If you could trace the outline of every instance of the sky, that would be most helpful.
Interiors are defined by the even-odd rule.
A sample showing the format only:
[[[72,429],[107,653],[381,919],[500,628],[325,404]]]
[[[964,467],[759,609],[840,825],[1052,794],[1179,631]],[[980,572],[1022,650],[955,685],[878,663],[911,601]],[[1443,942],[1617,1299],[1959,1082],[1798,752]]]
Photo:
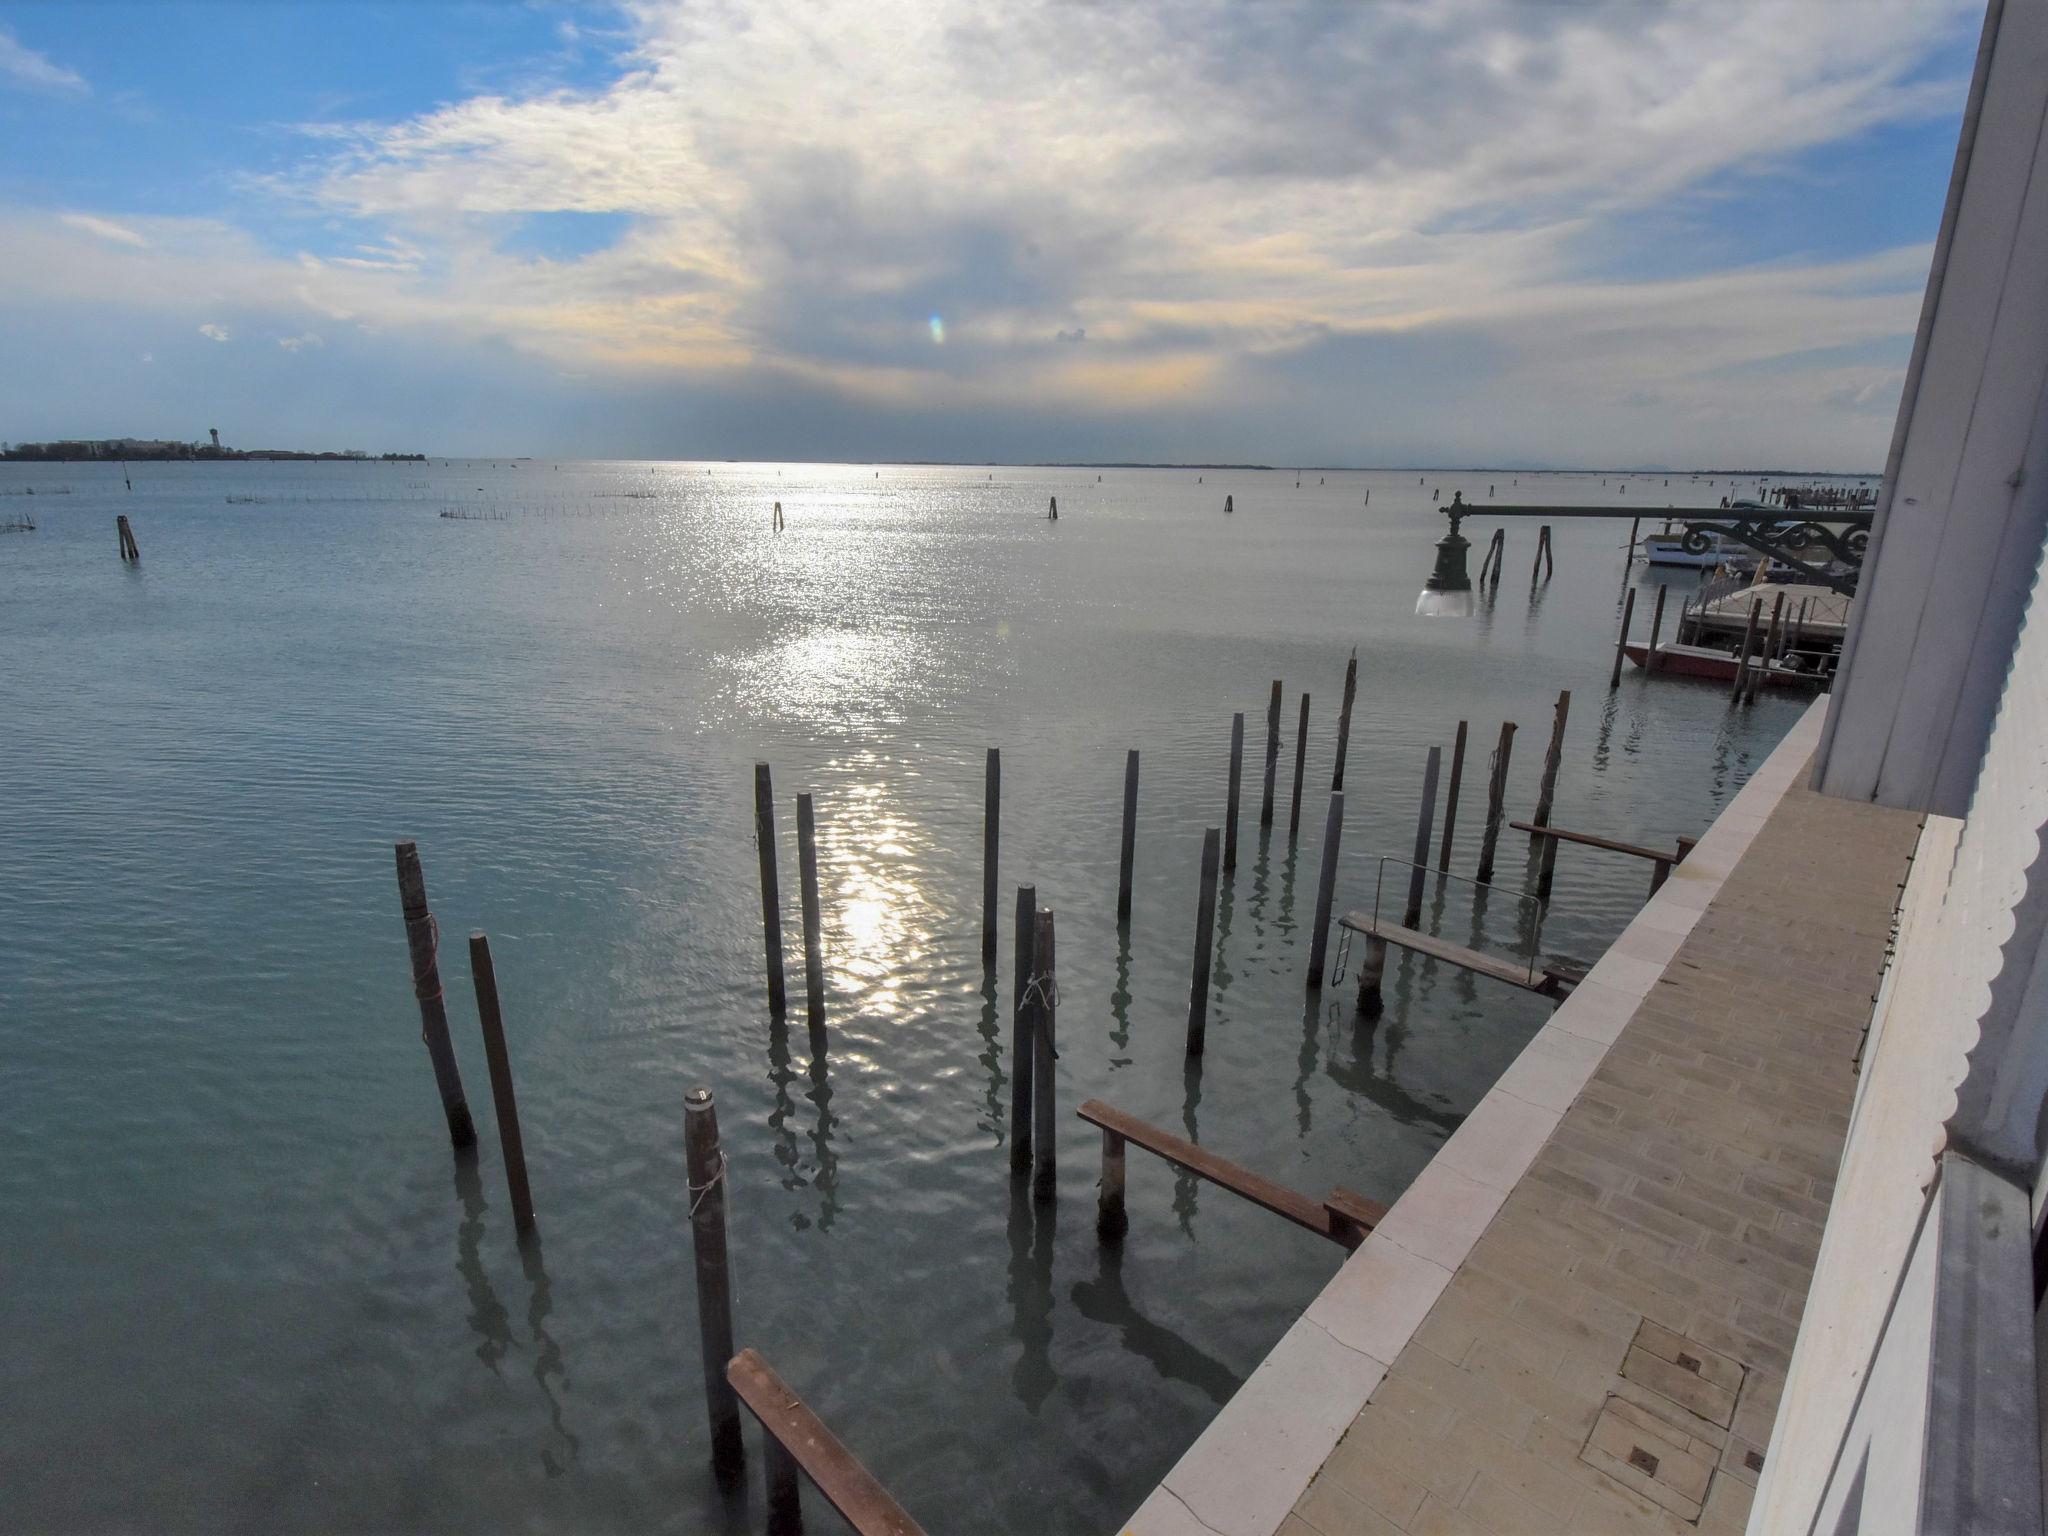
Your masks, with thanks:
[[[1881,468],[1917,319],[1982,16],[1980,0],[777,0],[344,4],[0,0],[0,440],[154,435],[252,446],[544,456],[850,460],[1263,462],[1279,465]]]

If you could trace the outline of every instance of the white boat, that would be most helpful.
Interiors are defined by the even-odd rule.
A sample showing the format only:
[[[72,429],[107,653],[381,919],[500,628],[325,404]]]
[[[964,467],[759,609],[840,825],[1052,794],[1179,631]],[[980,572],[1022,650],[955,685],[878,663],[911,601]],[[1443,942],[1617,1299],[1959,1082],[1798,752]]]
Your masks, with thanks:
[[[1644,560],[1651,565],[1673,566],[1693,568],[1714,568],[1729,560],[1741,547],[1719,535],[1706,534],[1706,548],[1696,553],[1684,548],[1685,534],[1644,534],[1637,543]]]

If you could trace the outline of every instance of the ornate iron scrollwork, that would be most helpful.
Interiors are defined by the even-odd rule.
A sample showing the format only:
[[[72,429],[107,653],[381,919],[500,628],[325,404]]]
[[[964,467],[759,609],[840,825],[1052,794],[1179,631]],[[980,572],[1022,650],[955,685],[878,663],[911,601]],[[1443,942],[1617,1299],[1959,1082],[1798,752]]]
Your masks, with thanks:
[[[1825,522],[1773,512],[1760,507],[1737,507],[1721,518],[1686,520],[1682,546],[1688,553],[1701,554],[1713,550],[1716,537],[1732,539],[1796,570],[1807,579],[1845,594],[1854,594],[1869,539],[1873,514],[1848,512],[1827,515]],[[1848,568],[1844,573],[1831,568],[1832,563]]]

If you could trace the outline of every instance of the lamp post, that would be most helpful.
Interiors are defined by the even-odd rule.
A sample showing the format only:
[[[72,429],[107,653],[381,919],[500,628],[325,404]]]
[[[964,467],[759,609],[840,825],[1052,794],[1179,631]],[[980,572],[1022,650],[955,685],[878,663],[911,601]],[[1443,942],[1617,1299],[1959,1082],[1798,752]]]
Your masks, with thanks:
[[[1450,529],[1436,546],[1436,563],[1417,600],[1414,614],[1424,617],[1471,617],[1474,611],[1473,589],[1467,566],[1468,540],[1459,532],[1462,519],[1472,511],[1462,503],[1462,493],[1458,491],[1450,505],[1442,509],[1450,520]]]

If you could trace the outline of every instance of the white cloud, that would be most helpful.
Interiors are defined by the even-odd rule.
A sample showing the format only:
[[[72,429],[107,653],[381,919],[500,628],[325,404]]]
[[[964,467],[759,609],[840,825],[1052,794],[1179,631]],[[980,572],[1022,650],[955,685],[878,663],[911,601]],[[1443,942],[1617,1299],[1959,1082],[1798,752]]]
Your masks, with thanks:
[[[87,93],[89,88],[85,79],[74,71],[54,62],[44,55],[23,45],[6,29],[0,27],[0,81],[10,81],[33,89],[62,94],[79,95]]]
[[[215,323],[203,323],[198,328],[198,333],[206,338],[218,343],[226,343],[231,339],[229,331],[222,325]]]
[[[134,230],[110,219],[80,212],[68,212],[58,216],[64,224],[107,241],[137,247],[145,247],[148,243],[144,237]]]
[[[281,349],[294,354],[310,348],[316,349],[325,346],[323,338],[316,333],[309,331],[297,336],[282,336],[277,338],[277,344]]]

